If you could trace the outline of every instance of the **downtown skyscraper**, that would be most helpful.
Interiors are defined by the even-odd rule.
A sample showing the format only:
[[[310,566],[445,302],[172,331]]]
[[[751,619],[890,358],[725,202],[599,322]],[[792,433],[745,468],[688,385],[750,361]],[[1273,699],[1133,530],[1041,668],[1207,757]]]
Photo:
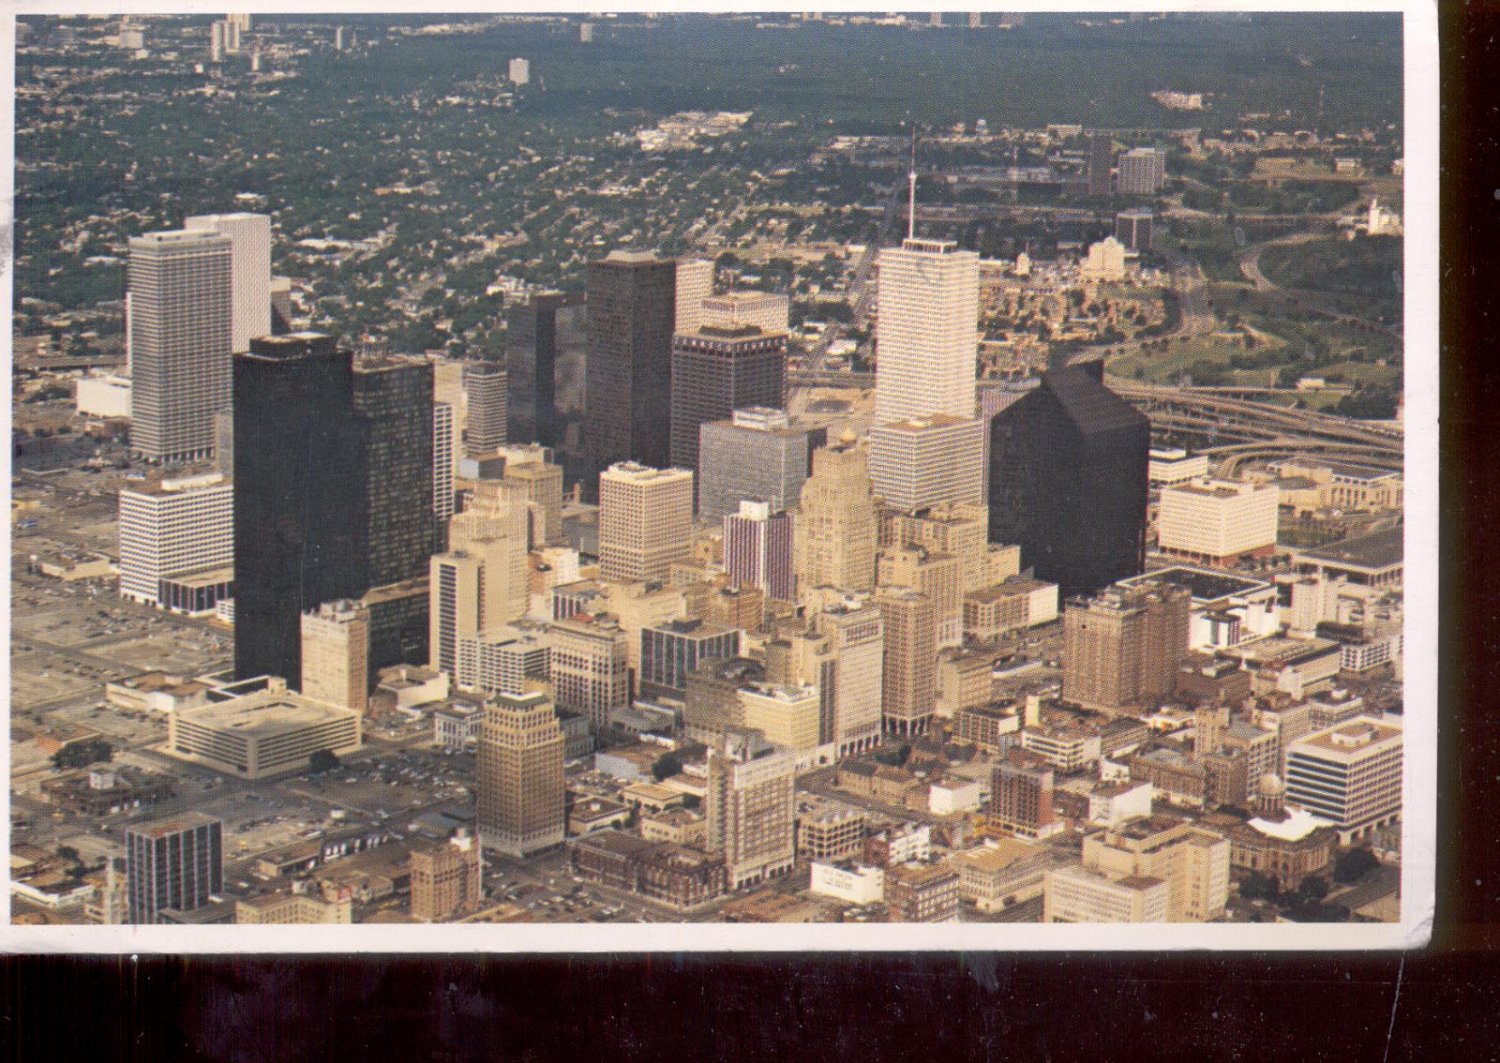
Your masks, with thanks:
[[[327,601],[359,597],[366,589],[360,546],[366,534],[361,497],[361,445],[353,409],[354,372],[351,354],[337,350],[333,336],[305,332],[252,340],[250,352],[234,357],[235,672],[240,678],[272,674],[297,684],[301,674],[301,614]]]
[[[358,548],[363,564],[362,581],[366,587],[378,587],[424,575],[434,544],[433,371],[432,363],[420,357],[381,357],[355,361],[352,382],[353,415],[359,434],[362,535]]]
[[[486,706],[476,757],[477,793],[476,808],[477,826],[482,845],[519,858],[563,843],[565,836],[564,740],[553,705],[544,692],[531,692],[518,696],[499,694]]]
[[[237,353],[248,351],[250,339],[272,334],[271,291],[271,220],[268,215],[243,212],[189,216],[185,221],[185,228],[214,231],[229,238],[231,249],[232,352]]]
[[[537,292],[525,301],[507,308],[506,348],[508,440],[520,443],[534,442],[549,447],[559,446],[561,431],[556,404],[556,369],[561,346],[578,341],[585,309],[581,302],[556,291]]]
[[[735,410],[751,407],[780,408],[785,400],[786,334],[768,333],[753,325],[726,328],[704,325],[691,332],[678,333],[673,340],[671,378],[671,461],[674,466],[690,470],[698,468],[700,426],[731,417]]]
[[[960,251],[953,242],[908,238],[901,247],[882,250],[879,259],[876,395],[876,425],[940,413],[964,419],[974,418],[975,408],[978,321],[979,255],[973,251]]]
[[[995,415],[990,423],[989,496],[991,542],[1020,545],[1022,568],[1033,568],[1037,578],[1058,584],[1064,598],[1095,592],[1115,581],[1141,572],[1144,563],[1147,516],[1150,425],[1146,416],[1103,386],[1103,364],[1095,361],[1042,373],[1040,385]]]
[[[676,264],[648,252],[614,251],[604,259],[589,264],[587,275],[586,447],[595,473],[621,461],[630,461],[665,469],[670,461],[671,388],[671,350],[675,321]],[[584,478],[585,492],[593,495],[593,478]]]
[[[194,460],[211,456],[215,446],[215,415],[229,408],[231,400],[232,315],[231,240],[211,230],[190,229],[147,233],[129,241],[129,343],[132,379],[131,448],[148,460],[167,462]]]

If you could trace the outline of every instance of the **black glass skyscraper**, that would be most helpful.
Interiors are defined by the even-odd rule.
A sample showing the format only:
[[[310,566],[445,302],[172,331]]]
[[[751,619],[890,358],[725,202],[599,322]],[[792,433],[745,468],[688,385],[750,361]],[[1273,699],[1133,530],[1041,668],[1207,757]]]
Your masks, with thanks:
[[[426,359],[381,357],[356,361],[353,376],[353,409],[360,437],[363,530],[359,551],[364,563],[362,581],[366,587],[378,587],[426,575],[433,544],[433,367]]]
[[[353,418],[353,368],[350,353],[337,351],[333,337],[307,332],[251,339],[249,352],[233,357],[235,517],[235,670],[241,679],[263,674],[283,677],[294,687],[301,683],[300,615],[323,601],[359,596],[365,589],[361,549],[365,528],[358,429]]]
[[[558,350],[559,316],[575,309],[566,305],[566,297],[560,292],[542,292],[508,309],[505,364],[508,372],[508,440],[519,443],[535,442],[548,447],[559,445],[556,403],[556,366]]]
[[[666,468],[670,462],[671,347],[675,321],[676,264],[647,252],[616,252],[589,265],[587,279],[586,445],[595,474],[616,462],[632,460],[651,467]],[[592,475],[583,481],[586,495],[598,491]]]
[[[1034,567],[1036,578],[1057,583],[1064,597],[1093,592],[1121,578],[1139,573],[1144,565],[1150,420],[1103,385],[1102,363],[1095,362],[1043,372],[1037,387],[995,415],[990,426],[990,540],[1020,545],[1022,567]]]

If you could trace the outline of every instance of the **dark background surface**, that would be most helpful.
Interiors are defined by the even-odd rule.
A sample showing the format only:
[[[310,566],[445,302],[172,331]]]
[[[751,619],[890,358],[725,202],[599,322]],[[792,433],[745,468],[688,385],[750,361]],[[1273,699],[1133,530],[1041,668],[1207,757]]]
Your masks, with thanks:
[[[1500,326],[1500,12],[1495,4],[1452,4],[1442,8],[1442,588],[1438,912],[1433,946],[1413,954],[1013,956],[996,954],[435,958],[11,958],[3,962],[0,1038],[18,1056],[115,1060],[337,1060],[397,1056],[406,1060],[705,1059],[823,1056],[844,1063],[876,1059],[1270,1059],[1327,1060],[1489,1059],[1500,1040],[1500,818],[1495,814],[1500,772],[1500,585],[1493,547],[1500,538]]]

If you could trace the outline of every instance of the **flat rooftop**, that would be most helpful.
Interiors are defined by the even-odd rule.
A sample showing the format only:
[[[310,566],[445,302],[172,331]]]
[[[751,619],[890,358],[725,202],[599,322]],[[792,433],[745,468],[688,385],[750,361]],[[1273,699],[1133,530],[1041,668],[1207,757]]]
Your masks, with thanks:
[[[964,599],[984,603],[989,603],[1018,594],[1028,594],[1056,586],[1044,581],[1022,577],[1012,577],[1000,583],[966,593]]]
[[[1374,720],[1368,717],[1360,717],[1298,740],[1292,745],[1292,749],[1307,749],[1321,756],[1331,755],[1337,759],[1346,759],[1360,756],[1372,748],[1400,742],[1403,735],[1402,727],[1395,724]]]
[[[956,860],[979,871],[992,873],[1000,871],[1026,858],[1045,851],[1038,846],[1013,839],[998,839],[992,843],[976,849],[957,854]]]
[[[1403,559],[1403,527],[1398,525],[1351,538],[1323,547],[1298,551],[1299,558],[1336,566],[1344,565],[1367,569],[1386,569],[1399,566]]]
[[[222,820],[199,812],[185,812],[172,817],[144,824],[135,825],[128,828],[129,833],[157,838],[214,824],[222,824]]]
[[[177,717],[179,721],[222,730],[234,730],[264,739],[333,721],[357,717],[358,713],[333,705],[308,699],[295,692],[265,690],[211,705],[178,711]]]
[[[1122,585],[1134,586],[1153,581],[1163,581],[1188,589],[1195,605],[1208,604],[1232,597],[1270,588],[1271,584],[1264,581],[1186,566],[1174,566],[1168,568],[1153,570],[1140,575],[1121,580]]]

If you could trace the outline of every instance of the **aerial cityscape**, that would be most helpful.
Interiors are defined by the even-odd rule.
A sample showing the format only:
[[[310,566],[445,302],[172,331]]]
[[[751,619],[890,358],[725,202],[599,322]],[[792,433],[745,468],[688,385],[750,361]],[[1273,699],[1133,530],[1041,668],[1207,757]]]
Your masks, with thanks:
[[[1404,761],[1403,37],[1400,13],[982,13],[19,16],[16,21],[9,896],[12,924],[1393,923],[1401,921]]]

